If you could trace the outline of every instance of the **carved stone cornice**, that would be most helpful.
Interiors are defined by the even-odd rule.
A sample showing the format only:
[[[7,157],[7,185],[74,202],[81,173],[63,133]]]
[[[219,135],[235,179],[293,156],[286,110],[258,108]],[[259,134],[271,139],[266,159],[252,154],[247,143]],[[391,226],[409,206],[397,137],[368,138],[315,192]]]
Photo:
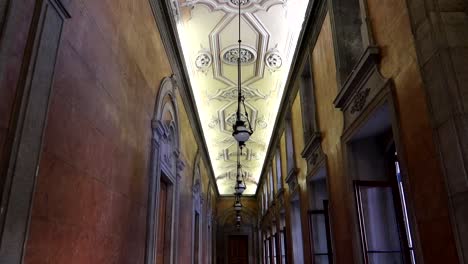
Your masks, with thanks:
[[[378,47],[370,46],[365,51],[351,74],[344,84],[340,92],[334,102],[335,106],[343,111],[344,115],[344,124],[345,134],[352,131],[356,120],[365,113],[370,114],[366,112],[367,106],[374,104],[380,99],[385,86],[387,85],[389,80],[383,77],[379,72],[380,53]]]
[[[308,159],[316,148],[319,147],[320,147],[321,139],[321,135],[319,132],[315,132],[310,138],[308,142],[306,144],[301,154],[303,158]]]
[[[308,174],[313,170],[320,164],[324,157],[324,154],[322,150],[321,143],[321,137],[319,133],[315,133],[313,136],[306,145],[302,153],[301,154],[304,159],[306,159],[307,163],[307,170]]]
[[[277,192],[275,196],[275,204],[277,208],[278,212],[280,208],[284,207],[284,194],[285,190],[284,188],[280,188]]]
[[[354,98],[351,106],[350,113],[353,114],[357,112],[361,112],[366,104],[367,98],[369,96],[370,88],[366,88],[359,91]]]
[[[293,169],[291,169],[286,179],[286,181],[288,185],[290,192],[290,193],[294,193],[297,189],[298,185],[298,179],[297,177],[299,173],[299,169],[295,168]]]
[[[380,60],[380,52],[378,48],[373,46],[369,46],[364,52],[354,69],[341,88],[339,93],[334,102],[335,107],[342,109],[348,104],[349,104],[354,94],[362,82],[366,79],[368,75],[379,62]]]

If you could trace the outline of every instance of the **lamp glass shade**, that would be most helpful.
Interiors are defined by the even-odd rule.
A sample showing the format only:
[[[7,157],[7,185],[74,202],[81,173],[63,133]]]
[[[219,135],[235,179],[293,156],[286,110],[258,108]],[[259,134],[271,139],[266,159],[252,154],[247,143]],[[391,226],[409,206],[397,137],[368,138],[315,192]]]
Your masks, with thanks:
[[[245,122],[241,120],[238,120],[233,127],[234,133],[233,131],[233,136],[237,142],[245,142],[249,140],[251,133],[247,127],[245,126]]]
[[[238,201],[236,201],[234,205],[234,207],[236,211],[240,211],[242,207],[242,204]]]
[[[241,194],[245,191],[246,187],[244,183],[242,181],[238,181],[236,184],[235,189],[235,193],[237,194]]]

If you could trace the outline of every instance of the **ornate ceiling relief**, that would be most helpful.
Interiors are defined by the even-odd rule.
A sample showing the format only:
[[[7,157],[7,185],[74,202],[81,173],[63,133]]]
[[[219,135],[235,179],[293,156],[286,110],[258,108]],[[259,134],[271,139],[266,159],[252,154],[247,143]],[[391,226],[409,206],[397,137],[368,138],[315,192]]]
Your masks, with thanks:
[[[272,7],[276,5],[285,5],[288,0],[188,0],[180,4],[183,6],[192,7],[196,5],[204,5],[211,9],[211,11],[216,11],[221,10],[227,13],[233,13],[237,14],[239,2],[241,3],[242,10],[240,11],[243,13],[253,13],[257,11],[268,11]]]
[[[210,100],[219,100],[230,101],[237,100],[238,94],[238,88],[236,87],[230,87],[226,89],[220,89],[215,93],[217,94],[210,95],[208,96]],[[254,100],[254,101],[262,99],[268,99],[266,98],[270,95],[261,94],[263,93],[258,89],[254,89],[247,87],[243,87],[241,88],[243,96],[248,100]]]
[[[212,65],[212,57],[209,51],[205,51],[203,50],[199,52],[200,53],[196,56],[195,63],[195,67],[196,67],[198,71],[205,73],[209,70],[211,65]]]
[[[255,131],[242,152],[241,161],[246,178],[247,190],[243,193],[247,195],[255,193],[262,169],[282,96],[299,34],[302,28],[304,16],[309,0],[178,0],[178,16],[177,31],[190,77],[191,85],[216,179],[216,183],[221,194],[226,195],[232,194],[236,175],[237,145],[231,134],[236,115],[238,92],[237,60],[240,55],[242,76],[241,85],[247,114]],[[241,4],[241,35],[242,43],[240,53],[238,47],[238,9]],[[240,117],[245,120],[245,116]]]
[[[267,68],[272,72],[279,70],[283,64],[283,60],[279,51],[276,47],[273,49],[269,50],[265,56],[265,63]]]
[[[222,58],[223,62],[232,65],[237,65],[237,61],[239,57],[239,49],[237,45],[233,45],[222,51]],[[247,64],[254,63],[256,59],[257,55],[255,50],[252,48],[244,46],[241,46],[240,52],[241,64]]]

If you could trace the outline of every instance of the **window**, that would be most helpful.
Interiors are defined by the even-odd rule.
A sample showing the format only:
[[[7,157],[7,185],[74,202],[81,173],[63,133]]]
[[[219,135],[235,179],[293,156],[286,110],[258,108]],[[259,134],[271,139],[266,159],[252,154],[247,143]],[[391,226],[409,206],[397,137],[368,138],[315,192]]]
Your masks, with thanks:
[[[272,262],[273,264],[277,264],[277,233],[274,233],[271,238],[271,240]]]
[[[356,196],[358,207],[359,219],[361,227],[361,240],[364,251],[365,263],[403,263],[404,256],[400,241],[400,234],[398,228],[398,220],[394,200],[394,195],[391,185],[385,182],[374,182],[369,181],[365,182],[355,182]]]
[[[286,264],[287,262],[286,258],[287,254],[286,251],[287,247],[286,242],[286,232],[284,227],[280,232],[280,240],[281,246],[280,244],[281,250],[281,262],[282,264]]]
[[[268,177],[269,179],[269,190],[270,198],[270,202],[274,200],[274,186],[273,171],[272,166],[270,166],[269,171]]]
[[[331,241],[329,218],[328,203],[327,178],[327,174],[325,166],[321,166],[311,178],[309,185],[310,210],[308,212],[309,227],[311,244],[311,252],[314,259],[315,263],[327,264],[332,263],[333,259]]]
[[[287,164],[288,174],[296,168],[295,161],[294,145],[293,138],[293,133],[291,121],[291,113],[289,112],[286,118],[285,129],[286,144]]]
[[[277,148],[276,155],[276,166],[277,190],[281,190],[283,186],[282,185],[282,174],[281,153],[280,148]]]
[[[260,217],[262,216],[264,212],[264,208],[263,203],[264,205],[263,200],[263,195],[260,194],[259,197],[259,205],[258,205],[260,209]]]
[[[311,240],[313,245],[312,252],[314,260],[314,263],[328,264],[333,262],[333,257],[331,249],[330,228],[329,222],[328,205],[328,200],[323,200],[323,209],[315,209],[308,212],[309,221],[309,225],[311,229]]]
[[[400,167],[393,145],[389,151],[385,153],[383,160],[385,164],[385,178],[378,180],[358,180],[354,182],[355,188],[356,202],[358,211],[359,223],[361,231],[361,241],[365,263],[416,263],[411,229],[409,223],[404,190],[400,172]]]
[[[365,46],[369,45],[369,43],[364,43],[363,39],[368,39],[367,32],[368,31],[366,23],[363,24],[360,4],[359,0],[331,0],[331,11],[333,15],[334,38],[336,47],[336,58],[338,77],[340,80],[340,84],[344,84],[347,77],[351,74],[353,69],[358,62]]]
[[[300,85],[300,94],[303,122],[304,141],[308,142],[313,134],[318,131],[317,126],[315,110],[315,99],[313,83],[311,71],[311,67],[310,58],[307,56],[306,62],[305,62],[301,73],[299,85]]]
[[[292,245],[293,263],[304,263],[303,243],[302,229],[301,214],[301,209],[300,202],[298,197],[294,197],[294,199],[291,203],[291,221]]]
[[[201,263],[202,254],[201,253],[201,245],[203,241],[201,233],[202,225],[201,227],[203,209],[202,209],[203,189],[200,168],[200,153],[198,152],[195,159],[193,176],[192,181],[192,192],[193,214],[193,226],[192,251],[192,263],[195,264]]]
[[[193,261],[194,264],[199,264],[200,253],[199,249],[200,249],[199,241],[200,243],[199,234],[199,213],[197,212],[195,213],[194,228],[194,237],[195,239],[193,241],[194,250]],[[161,263],[163,263],[162,261]]]
[[[359,220],[361,228],[361,241],[366,263],[416,263],[411,229],[409,221],[404,188],[397,155],[392,146],[385,157],[387,173],[389,177],[387,181],[355,181],[355,190],[358,209]]]
[[[166,249],[165,246],[167,238],[167,229],[166,227],[167,223],[166,218],[167,220],[167,214],[168,192],[168,188],[167,184],[163,181],[160,182],[159,203],[159,214],[157,244],[156,259],[156,263],[164,263],[165,259],[165,253]]]
[[[281,264],[286,264],[287,262],[287,245],[286,232],[286,228],[285,213],[284,209],[281,209],[279,219],[279,227],[280,225],[279,235],[278,242],[279,240],[279,245]]]
[[[397,184],[400,203],[401,204],[402,214],[403,219],[405,228],[408,248],[410,254],[411,262],[412,264],[416,263],[413,243],[412,234],[409,222],[408,213],[407,209],[405,193],[401,176],[397,153],[395,152],[394,160],[395,168],[395,175],[397,180]]]
[[[266,255],[267,256],[266,261],[267,264],[271,263],[271,259],[270,250],[271,252],[270,243],[270,237],[267,237],[267,239],[265,241]]]
[[[356,238],[360,240],[363,263],[370,264],[377,263],[381,264],[392,263],[415,263],[415,259],[413,247],[414,241],[411,236],[411,229],[409,223],[404,190],[402,182],[399,163],[396,155],[394,138],[387,106],[382,106],[385,111],[375,113],[369,120],[378,120],[389,125],[386,130],[367,131],[364,137],[358,134],[347,146],[352,157],[353,165],[349,169],[353,171],[356,217],[356,225],[360,232]]]

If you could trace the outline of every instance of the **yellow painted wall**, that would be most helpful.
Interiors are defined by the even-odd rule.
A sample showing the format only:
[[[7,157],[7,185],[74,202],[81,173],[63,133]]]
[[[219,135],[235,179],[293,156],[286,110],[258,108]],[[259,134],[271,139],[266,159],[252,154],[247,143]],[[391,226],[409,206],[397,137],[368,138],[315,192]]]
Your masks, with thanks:
[[[345,200],[346,188],[343,171],[343,159],[341,141],[341,136],[343,132],[343,115],[341,111],[335,107],[333,103],[338,93],[338,85],[336,79],[335,57],[334,53],[332,31],[330,16],[327,14],[315,46],[311,52],[311,61],[316,100],[317,118],[319,128],[322,138],[322,149],[327,159],[328,184],[329,188],[330,206],[330,212],[332,220],[332,233],[335,245],[335,251],[338,263],[348,263],[352,260],[351,239],[349,221],[349,215],[347,201]]]
[[[417,247],[422,246],[422,256],[431,256],[424,259],[425,263],[454,263],[458,262],[450,223],[446,190],[437,152],[433,140],[434,136],[430,122],[426,96],[418,64],[414,37],[411,30],[407,4],[405,0],[387,0],[383,1],[367,0],[372,27],[372,31],[376,41],[382,52],[382,58],[380,70],[385,77],[393,80],[395,86],[396,106],[399,117],[398,121],[400,126],[400,138],[403,151],[400,155],[407,170],[409,185],[406,185],[410,207],[416,216],[417,228],[419,235]],[[435,258],[433,252],[438,252]],[[434,229],[440,231],[434,233]]]

